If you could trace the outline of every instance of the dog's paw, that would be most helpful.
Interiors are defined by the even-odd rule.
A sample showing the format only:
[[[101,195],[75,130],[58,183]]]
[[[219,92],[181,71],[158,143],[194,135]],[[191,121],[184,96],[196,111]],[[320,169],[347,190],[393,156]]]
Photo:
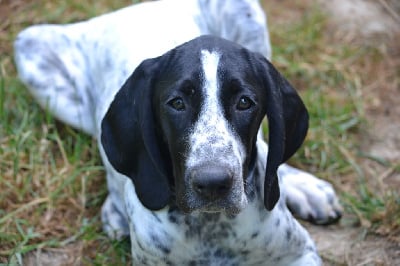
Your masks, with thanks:
[[[324,225],[333,223],[339,220],[342,215],[342,208],[331,184],[308,173],[284,164],[279,168],[278,172],[281,177],[282,183],[286,193],[286,202],[293,215],[301,219],[309,221],[315,224]]]
[[[125,236],[129,236],[129,226],[124,216],[115,206],[110,196],[108,196],[102,207],[101,216],[103,227],[104,232],[112,239],[117,239],[117,240],[121,239]]]

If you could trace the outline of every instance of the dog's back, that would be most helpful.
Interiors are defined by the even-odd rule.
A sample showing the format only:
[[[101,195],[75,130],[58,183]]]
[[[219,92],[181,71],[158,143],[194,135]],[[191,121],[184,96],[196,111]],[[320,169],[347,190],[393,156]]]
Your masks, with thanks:
[[[97,136],[99,123],[115,94],[139,63],[145,59],[158,56],[178,45],[203,34],[211,34],[235,41],[252,50],[269,57],[271,51],[264,13],[258,1],[236,0],[213,1],[199,0],[165,0],[163,1],[147,2],[135,5],[79,23],[64,25],[38,25],[30,27],[19,34],[15,42],[15,59],[20,79],[25,83],[37,101],[60,120],[93,136]]]

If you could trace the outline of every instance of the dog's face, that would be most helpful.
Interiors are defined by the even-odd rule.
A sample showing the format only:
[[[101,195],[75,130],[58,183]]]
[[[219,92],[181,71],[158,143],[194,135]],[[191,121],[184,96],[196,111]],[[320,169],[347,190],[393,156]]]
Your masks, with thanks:
[[[222,52],[219,47],[214,49],[204,49],[196,51],[198,54],[189,58],[183,64],[194,67],[179,66],[182,60],[168,62],[183,71],[175,79],[163,84],[163,76],[161,82],[155,83],[155,89],[153,105],[156,111],[155,116],[159,129],[158,134],[168,148],[169,156],[171,158],[177,204],[182,210],[189,212],[194,210],[211,211],[225,211],[231,213],[239,212],[247,204],[246,185],[252,185],[246,182],[252,153],[254,149],[258,129],[266,110],[261,103],[266,96],[264,90],[258,89],[246,75],[246,70],[251,66],[244,64],[233,64],[232,56],[238,56],[226,49]]]
[[[145,206],[151,209],[163,208],[172,199],[183,212],[198,211],[236,213],[243,209],[254,192],[255,186],[252,174],[257,157],[256,144],[257,132],[263,117],[267,114],[269,125],[270,152],[268,159],[264,192],[265,204],[268,209],[272,209],[279,197],[279,190],[276,174],[277,166],[292,155],[302,142],[307,128],[307,114],[301,100],[291,87],[261,55],[255,54],[233,43],[217,38],[207,36],[198,38],[180,46],[158,58],[147,60],[139,66],[117,94],[102,123],[102,143],[110,163],[120,172],[132,178],[139,198]]]

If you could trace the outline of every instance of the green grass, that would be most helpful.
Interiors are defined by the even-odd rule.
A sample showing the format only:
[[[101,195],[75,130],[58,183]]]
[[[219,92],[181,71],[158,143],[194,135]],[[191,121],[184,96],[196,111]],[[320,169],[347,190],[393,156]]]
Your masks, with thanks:
[[[101,205],[107,194],[106,184],[101,162],[98,154],[96,141],[82,133],[60,123],[38,106],[25,88],[17,78],[13,64],[11,44],[17,32],[32,23],[62,23],[79,20],[131,3],[131,1],[120,2],[104,1],[62,1],[54,3],[36,1],[30,4],[19,7],[20,15],[9,19],[4,23],[6,31],[0,34],[1,40],[8,43],[0,55],[0,190],[0,263],[20,264],[23,255],[38,249],[61,250],[65,253],[72,252],[71,256],[85,265],[105,265],[109,264],[124,265],[130,260],[128,241],[111,241],[102,232],[99,214]]]
[[[400,195],[397,188],[381,192],[369,179],[378,177],[368,175],[363,168],[362,160],[371,159],[387,169],[392,169],[391,173],[399,173],[400,162],[391,162],[382,158],[363,154],[363,141],[365,129],[369,126],[366,116],[365,103],[362,97],[363,84],[369,83],[375,77],[365,72],[364,66],[385,60],[385,54],[371,47],[334,42],[323,33],[327,31],[326,18],[317,8],[305,13],[300,23],[284,28],[278,28],[272,31],[272,38],[275,45],[273,60],[300,92],[310,113],[310,127],[307,138],[302,148],[292,159],[292,163],[303,169],[308,169],[335,184],[340,194],[347,215],[353,215],[357,224],[364,226],[371,232],[386,232],[394,229],[398,232],[400,225]],[[343,183],[349,183],[352,189],[342,189]]]
[[[38,1],[20,8],[16,15],[7,19],[0,33],[0,41],[8,44],[0,47],[0,236],[0,263],[18,264],[27,253],[36,249],[69,252],[84,265],[126,265],[130,260],[128,241],[110,241],[102,232],[99,214],[101,205],[107,194],[104,174],[98,153],[96,141],[82,133],[60,123],[38,106],[18,79],[13,65],[11,44],[17,32],[28,25],[43,22],[61,23],[79,20],[125,5],[132,1],[88,1],[67,0],[56,4],[48,1]],[[391,230],[400,230],[400,196],[394,191],[382,191],[377,188],[363,168],[362,160],[370,160],[371,156],[362,153],[363,131],[367,125],[364,102],[360,96],[364,84],[374,76],[365,76],[365,64],[381,63],[385,58],[384,54],[374,49],[362,46],[335,42],[326,35],[327,29],[326,17],[317,9],[306,11],[297,23],[275,25],[270,29],[274,46],[273,63],[300,92],[309,110],[311,118],[309,134],[304,145],[291,161],[294,165],[312,172],[333,183],[339,192],[347,214],[355,218],[356,222],[371,232],[384,234]],[[379,158],[372,159],[386,169],[391,169],[395,173],[400,173],[400,164]]]

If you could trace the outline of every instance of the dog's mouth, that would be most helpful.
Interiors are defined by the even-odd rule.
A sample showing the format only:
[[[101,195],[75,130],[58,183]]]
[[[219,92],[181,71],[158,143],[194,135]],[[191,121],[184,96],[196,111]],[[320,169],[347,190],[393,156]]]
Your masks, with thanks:
[[[247,204],[247,201],[242,202],[244,203],[236,204],[230,204],[214,202],[203,203],[199,203],[193,204],[193,202],[190,203],[192,204],[183,203],[183,204],[178,201],[177,204],[179,209],[185,213],[187,214],[196,213],[204,213],[213,214],[222,213],[229,217],[233,217],[240,213],[244,208]]]
[[[233,217],[240,213],[246,204],[243,204],[243,206],[239,205],[232,205],[224,206],[225,204],[220,205],[210,204],[209,205],[203,206],[203,207],[196,210],[196,211],[204,213],[223,213],[227,215],[229,217]]]

